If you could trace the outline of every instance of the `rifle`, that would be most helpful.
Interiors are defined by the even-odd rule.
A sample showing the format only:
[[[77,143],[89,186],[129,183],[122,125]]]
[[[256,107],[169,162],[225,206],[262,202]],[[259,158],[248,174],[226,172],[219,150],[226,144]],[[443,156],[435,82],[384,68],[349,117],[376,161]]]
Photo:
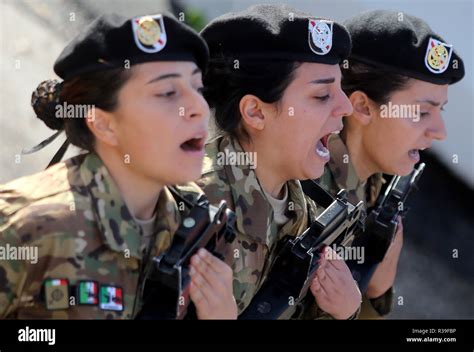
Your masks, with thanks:
[[[189,266],[190,258],[196,253],[199,248],[205,248],[214,255],[222,259],[226,245],[234,240],[235,236],[234,230],[235,214],[227,206],[226,202],[222,200],[218,207],[210,205],[206,197],[202,194],[195,205],[194,203],[188,214],[183,220],[175,234],[169,250],[162,254],[152,258],[150,269],[145,280],[143,295],[143,306],[136,319],[179,319],[195,317],[195,308],[189,297],[190,278],[189,273]]]
[[[398,225],[397,216],[405,217],[409,209],[405,204],[412,189],[417,189],[417,185],[426,165],[423,162],[408,175],[404,176],[394,175],[384,193],[380,194],[372,210],[370,210],[366,221],[364,233],[354,239],[352,246],[365,246],[366,259],[363,264],[359,264],[352,260],[346,262],[351,270],[356,281],[358,282],[361,292],[365,292],[369,282],[377,266],[384,258],[389,247],[395,236]]]
[[[318,185],[316,185],[325,197],[321,198],[327,203],[327,199],[332,200],[323,212],[300,236],[296,237],[287,235],[282,239],[276,256],[271,265],[268,276],[247,308],[239,317],[239,319],[277,319],[287,315],[292,305],[299,306],[307,295],[310,286],[315,276],[321,251],[325,246],[350,237],[362,227],[361,217],[363,202],[360,202],[355,206],[348,202],[345,190],[341,190],[334,199]]]

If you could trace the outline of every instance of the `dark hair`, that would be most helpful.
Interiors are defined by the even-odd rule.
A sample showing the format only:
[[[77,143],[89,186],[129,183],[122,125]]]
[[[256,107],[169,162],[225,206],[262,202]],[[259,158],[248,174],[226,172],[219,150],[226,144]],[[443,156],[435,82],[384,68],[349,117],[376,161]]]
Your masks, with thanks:
[[[118,93],[130,76],[130,70],[119,68],[83,74],[61,82],[54,80],[48,80],[40,83],[32,95],[32,105],[37,117],[45,123],[50,128],[56,130],[65,130],[68,139],[70,143],[91,152],[94,148],[94,136],[88,128],[83,118],[58,118],[56,115],[56,108],[58,104],[61,105],[65,102],[70,105],[91,105],[97,108],[110,112],[115,110],[118,104]]]
[[[392,93],[398,90],[406,88],[410,79],[409,77],[402,75],[374,66],[354,60],[350,60],[348,67],[341,66],[342,72],[342,77],[341,86],[348,97],[355,91],[362,91],[372,100],[378,104],[384,104],[388,102]]]
[[[214,114],[217,127],[223,132],[229,135],[233,138],[249,138],[248,134],[241,125],[241,118],[239,108],[240,100],[247,94],[251,94],[256,96],[263,101],[267,103],[274,103],[279,101],[282,97],[285,90],[294,78],[294,72],[300,63],[286,61],[264,62],[238,62],[239,67],[233,67],[236,63],[233,58],[222,55],[218,58],[214,58],[210,60],[210,64],[203,81],[205,88],[205,97],[211,109],[215,109]]]

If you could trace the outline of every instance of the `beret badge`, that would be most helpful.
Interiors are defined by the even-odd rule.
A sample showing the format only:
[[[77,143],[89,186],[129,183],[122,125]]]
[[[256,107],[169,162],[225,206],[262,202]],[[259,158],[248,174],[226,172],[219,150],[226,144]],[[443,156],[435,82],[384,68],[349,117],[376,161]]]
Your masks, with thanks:
[[[133,18],[132,21],[132,29],[136,45],[137,45],[139,49],[147,53],[156,53],[162,50],[166,46],[167,38],[162,15],[155,15],[153,16],[148,16]]]
[[[333,21],[323,20],[309,19],[308,26],[308,40],[310,48],[313,52],[319,55],[326,55],[330,51],[332,47],[333,27]]]
[[[426,54],[425,59],[425,64],[428,69],[433,73],[438,74],[443,73],[448,68],[451,57],[453,50],[453,46],[452,46],[430,37],[428,42]]]

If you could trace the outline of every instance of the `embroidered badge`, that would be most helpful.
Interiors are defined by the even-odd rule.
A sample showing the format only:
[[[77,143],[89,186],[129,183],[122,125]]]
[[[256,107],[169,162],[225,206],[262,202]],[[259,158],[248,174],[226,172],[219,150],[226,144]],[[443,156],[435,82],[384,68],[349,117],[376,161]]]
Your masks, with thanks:
[[[43,281],[44,289],[44,293],[46,308],[49,310],[54,310],[69,309],[69,283],[67,279],[47,279]]]
[[[147,53],[156,53],[162,50],[165,46],[167,42],[167,37],[164,25],[164,21],[162,15],[155,15],[151,16],[147,16],[134,18],[132,20],[132,29],[136,45],[143,51]]]
[[[98,289],[98,284],[93,281],[79,281],[77,284],[77,300],[79,305],[98,305],[98,298],[99,294]]]
[[[333,27],[333,21],[323,20],[309,19],[308,28],[308,40],[311,50],[315,53],[319,55],[326,55],[330,51],[332,47]]]
[[[123,310],[123,291],[121,287],[116,286],[112,286],[100,285],[99,303],[100,309],[104,310],[121,311]]]
[[[425,64],[428,69],[435,74],[439,74],[445,72],[449,65],[453,49],[453,46],[442,42],[433,38],[430,38],[428,44],[425,59]]]

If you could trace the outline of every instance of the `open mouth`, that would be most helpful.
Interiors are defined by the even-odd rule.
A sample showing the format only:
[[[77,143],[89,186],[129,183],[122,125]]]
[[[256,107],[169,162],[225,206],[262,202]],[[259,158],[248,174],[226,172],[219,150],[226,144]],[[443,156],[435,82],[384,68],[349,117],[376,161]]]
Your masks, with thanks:
[[[416,149],[412,149],[408,151],[408,155],[413,161],[418,162],[420,159],[420,151],[424,151],[426,149],[430,147],[423,147],[425,148]]]
[[[192,138],[184,142],[180,145],[180,147],[183,151],[190,152],[198,152],[203,150],[205,145],[205,137],[199,137],[197,138]]]
[[[328,140],[331,134],[331,133],[322,137],[318,142],[316,146],[316,153],[322,158],[326,160],[329,160],[330,156],[330,153],[328,149],[327,148],[328,144]]]
[[[409,158],[416,162],[418,162],[420,160],[419,149],[412,149],[408,151]]]

